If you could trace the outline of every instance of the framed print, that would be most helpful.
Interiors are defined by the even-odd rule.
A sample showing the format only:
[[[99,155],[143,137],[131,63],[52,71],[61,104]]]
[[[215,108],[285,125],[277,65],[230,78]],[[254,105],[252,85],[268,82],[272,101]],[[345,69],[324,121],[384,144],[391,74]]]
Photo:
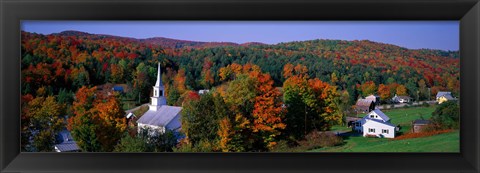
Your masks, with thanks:
[[[255,172],[349,172],[353,171],[376,172],[479,172],[478,124],[479,11],[478,1],[379,1],[308,1],[178,1],[116,1],[9,1],[1,2],[2,20],[1,77],[1,168],[3,172],[48,172],[52,171],[83,172],[147,172],[151,171],[198,172],[224,171]]]

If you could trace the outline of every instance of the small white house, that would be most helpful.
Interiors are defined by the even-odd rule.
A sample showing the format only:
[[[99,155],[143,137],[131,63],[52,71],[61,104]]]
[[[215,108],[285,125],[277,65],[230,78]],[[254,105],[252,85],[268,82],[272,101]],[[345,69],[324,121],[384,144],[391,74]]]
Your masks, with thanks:
[[[358,132],[362,133],[363,136],[375,136],[383,138],[394,138],[395,136],[395,132],[399,130],[394,125],[390,123],[390,118],[381,111],[379,109],[375,109],[369,113],[364,117],[360,120],[356,121],[353,129]]]
[[[201,95],[208,93],[210,90],[206,89],[201,89],[203,90],[199,90],[198,93]]]
[[[408,96],[398,96],[395,94],[396,95],[392,98],[392,102],[397,103],[407,103],[412,101],[412,98]]]

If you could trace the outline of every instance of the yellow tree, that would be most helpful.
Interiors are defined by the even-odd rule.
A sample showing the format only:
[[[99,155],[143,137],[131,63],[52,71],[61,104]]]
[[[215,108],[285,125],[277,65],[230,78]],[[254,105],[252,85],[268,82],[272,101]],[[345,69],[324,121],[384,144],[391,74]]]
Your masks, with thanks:
[[[396,89],[396,94],[402,96],[408,95],[407,94],[407,90],[405,86],[403,85],[398,85],[398,87]]]

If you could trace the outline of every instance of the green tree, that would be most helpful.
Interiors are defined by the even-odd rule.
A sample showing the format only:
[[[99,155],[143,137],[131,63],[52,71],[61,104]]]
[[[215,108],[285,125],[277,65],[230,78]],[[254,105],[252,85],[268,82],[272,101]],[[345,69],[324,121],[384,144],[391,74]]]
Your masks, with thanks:
[[[201,95],[200,100],[190,100],[186,101],[182,109],[182,129],[188,137],[189,142],[191,142],[193,146],[197,145],[201,140],[208,141],[214,141],[218,140],[217,132],[219,129],[219,123],[220,119],[226,116],[230,113],[226,104],[220,96],[216,96],[211,92]]]
[[[455,101],[449,101],[439,105],[433,113],[431,119],[435,128],[440,130],[443,129],[458,129],[460,126],[460,108],[459,104]]]
[[[115,147],[114,151],[117,152],[150,152],[152,151],[151,148],[148,143],[147,143],[145,138],[139,137],[133,137],[126,133],[120,140],[118,144]]]
[[[24,129],[27,130],[33,135],[33,141],[32,145],[35,151],[46,152],[53,151],[53,147],[56,142],[54,137],[61,131],[65,124],[65,121],[63,117],[64,111],[63,105],[57,102],[53,96],[49,96],[47,97],[37,97],[32,100],[28,103],[28,107],[26,111],[27,116],[29,121],[28,124],[28,127]]]

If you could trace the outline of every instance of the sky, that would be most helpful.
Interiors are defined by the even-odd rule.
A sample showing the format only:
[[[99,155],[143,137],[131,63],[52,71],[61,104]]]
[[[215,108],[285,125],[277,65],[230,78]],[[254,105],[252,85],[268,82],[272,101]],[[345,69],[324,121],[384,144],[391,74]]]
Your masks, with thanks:
[[[185,40],[211,42],[232,42],[236,43],[255,42],[260,42],[270,44],[274,44],[282,42],[299,41],[318,39],[361,40],[367,40],[384,43],[392,44],[411,49],[418,49],[425,48],[430,49],[453,50],[459,50],[459,21],[21,21],[21,27],[23,31],[45,34],[58,33],[67,30],[73,30],[96,34],[104,34],[127,37],[140,38],[162,37]]]

